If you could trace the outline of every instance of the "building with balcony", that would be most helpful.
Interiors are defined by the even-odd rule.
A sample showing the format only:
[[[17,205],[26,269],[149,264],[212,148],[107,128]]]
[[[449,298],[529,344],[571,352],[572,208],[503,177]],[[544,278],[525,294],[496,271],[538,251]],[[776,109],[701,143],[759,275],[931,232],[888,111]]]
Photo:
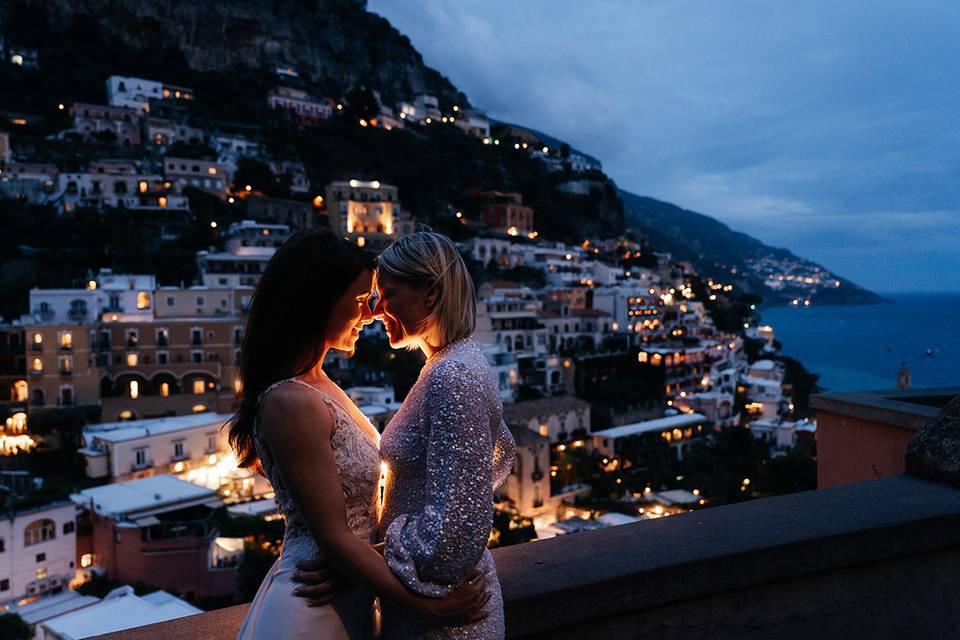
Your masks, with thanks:
[[[243,201],[246,208],[245,216],[252,220],[267,223],[286,225],[293,231],[299,231],[317,226],[321,218],[316,209],[311,203],[293,200],[260,196],[249,196]]]
[[[292,234],[291,228],[285,224],[274,224],[262,223],[252,220],[244,220],[238,223],[232,223],[223,235],[224,251],[200,251],[196,256],[203,285],[215,287],[254,287],[275,252]]]
[[[29,409],[33,411],[50,408],[99,403],[99,371],[93,358],[96,348],[93,329],[89,325],[77,324],[31,324],[24,327],[27,339],[26,350]]]
[[[666,452],[674,459],[682,460],[694,439],[700,438],[710,431],[709,422],[704,415],[693,413],[678,413],[680,414],[620,426],[593,432],[591,436],[593,449],[609,457],[615,457],[635,465],[645,466],[653,461],[655,457]]]
[[[94,479],[108,479],[115,482],[167,473],[183,475],[185,479],[196,480],[196,474],[188,479],[186,475],[191,469],[208,467],[211,455],[217,460],[230,452],[223,426],[230,418],[229,414],[201,413],[173,417],[97,424],[88,426],[84,431],[86,446],[77,452],[84,457],[87,477]]]
[[[335,233],[357,243],[371,251],[376,252],[386,248],[393,240],[413,232],[415,223],[401,209],[397,187],[377,181],[350,180],[333,182],[326,187],[326,203],[330,227]]]
[[[227,411],[232,405],[241,335],[241,311],[247,306],[253,289],[242,287],[157,287],[153,276],[121,275],[103,271],[83,289],[38,289],[31,291],[31,314],[24,316],[25,352],[30,409],[37,409],[76,404],[100,404],[106,420],[122,420],[210,411]]]
[[[71,106],[70,112],[73,122],[72,131],[86,139],[99,136],[112,136],[116,144],[123,146],[140,146],[142,140],[141,135],[141,112],[136,109],[120,106],[109,106],[78,102]]]
[[[467,109],[463,110],[456,108],[455,125],[467,133],[481,140],[490,141],[490,124],[486,113],[477,109]]]
[[[317,101],[304,91],[282,86],[271,90],[268,94],[267,99],[268,107],[272,110],[284,110],[290,112],[293,118],[297,121],[308,123],[315,123],[330,119],[332,115],[332,107],[324,101]]]
[[[202,190],[222,198],[226,198],[229,191],[231,178],[226,167],[217,161],[171,157],[166,157],[163,162],[165,180],[177,186],[178,190],[182,192],[185,188],[190,187]]]
[[[534,229],[534,213],[532,208],[523,205],[521,194],[514,192],[503,192],[492,190],[479,190],[472,194],[479,202],[480,215],[484,223],[491,229],[514,235],[528,236]]]
[[[510,430],[516,445],[515,460],[507,479],[497,492],[500,497],[507,499],[518,512],[527,517],[539,516],[556,510],[555,500],[551,500],[550,479],[550,440],[536,431],[531,430],[524,425],[510,425]]]
[[[29,387],[27,379],[27,357],[25,347],[25,334],[23,326],[18,324],[0,324],[0,411],[5,409],[8,416],[20,412],[25,412],[29,399]]]
[[[591,405],[587,402],[570,395],[523,401],[504,405],[503,413],[505,422],[513,428],[523,427],[545,438],[552,444],[563,443],[578,439],[588,440],[591,426]]]
[[[120,76],[109,76],[106,82],[107,101],[111,106],[131,109],[141,113],[150,113],[150,100],[191,100],[194,96],[193,89],[141,78]]]
[[[534,297],[533,293],[529,290],[519,288],[494,292],[488,295],[488,290],[481,288],[480,297],[477,307],[476,336],[478,341],[487,344],[503,344],[507,352],[513,353],[517,360],[528,360],[536,356],[548,354],[546,329],[540,319],[543,303]]]
[[[218,531],[213,520],[213,512],[223,504],[215,490],[166,474],[85,489],[70,497],[81,511],[84,533],[76,540],[77,552],[84,563],[88,562],[113,580],[131,583],[144,581],[192,598],[235,593],[238,579],[236,566],[218,566],[216,550]]]
[[[72,502],[59,502],[35,508],[9,511],[0,518],[0,604],[23,599],[33,599],[46,594],[57,593],[67,588],[69,582],[75,578],[77,554],[76,509]]]
[[[511,403],[516,399],[519,383],[518,365],[513,354],[507,351],[504,343],[491,345],[482,343],[481,347],[496,381],[500,395],[501,403]]]

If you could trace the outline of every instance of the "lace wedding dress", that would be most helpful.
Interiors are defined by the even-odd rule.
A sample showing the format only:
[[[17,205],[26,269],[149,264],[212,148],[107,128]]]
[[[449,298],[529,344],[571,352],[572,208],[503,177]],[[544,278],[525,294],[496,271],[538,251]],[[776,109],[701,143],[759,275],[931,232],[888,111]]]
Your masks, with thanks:
[[[402,407],[383,432],[380,454],[388,466],[385,497],[380,524],[381,535],[385,542],[384,555],[391,569],[408,589],[425,596],[438,597],[452,592],[476,566],[483,572],[491,596],[487,605],[488,617],[481,622],[459,627],[428,627],[409,610],[382,599],[383,638],[404,640],[453,638],[492,640],[504,637],[503,603],[492,557],[486,547],[493,519],[492,491],[504,481],[514,461],[515,444],[503,420],[499,391],[485,357],[472,339],[455,342],[434,354],[424,366]]]
[[[239,640],[281,640],[307,638],[367,640],[374,636],[373,592],[360,587],[352,587],[338,594],[330,606],[310,607],[307,600],[293,594],[299,585],[291,580],[298,561],[322,558],[321,553],[290,494],[284,487],[279,473],[266,447],[259,437],[255,423],[255,444],[264,473],[274,488],[279,509],[287,520],[281,554],[268,572],[251,604],[238,636]],[[355,535],[367,542],[374,543],[377,531],[377,490],[380,473],[380,457],[373,427],[366,428],[357,422],[359,411],[351,412],[329,394],[305,382],[294,378],[276,383],[263,392],[260,398],[282,384],[298,384],[319,395],[333,418],[331,444],[345,499],[348,526]]]

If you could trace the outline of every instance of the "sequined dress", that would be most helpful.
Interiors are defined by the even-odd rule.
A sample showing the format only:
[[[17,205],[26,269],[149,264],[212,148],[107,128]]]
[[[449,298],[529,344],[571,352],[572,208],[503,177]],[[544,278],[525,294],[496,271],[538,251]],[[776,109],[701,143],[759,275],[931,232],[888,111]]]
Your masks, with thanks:
[[[281,555],[268,572],[251,604],[238,636],[242,640],[275,640],[318,638],[344,640],[368,640],[374,636],[373,615],[374,594],[366,588],[352,587],[337,595],[332,604],[320,607],[309,607],[306,599],[292,595],[298,584],[291,580],[298,561],[321,558],[321,554],[290,493],[285,489],[279,472],[257,432],[259,420],[255,424],[255,445],[264,472],[274,489],[278,506],[286,521]],[[331,444],[345,499],[347,523],[352,532],[365,541],[374,543],[377,531],[377,492],[380,470],[378,443],[368,431],[358,424],[354,415],[328,393],[297,379],[288,379],[272,385],[260,397],[261,404],[265,395],[282,384],[298,384],[318,395],[330,412],[333,422]]]
[[[487,606],[489,616],[483,621],[462,627],[428,628],[413,613],[385,599],[381,602],[384,638],[406,640],[443,638],[494,639],[504,636],[503,602],[492,557],[486,547],[493,519],[492,492],[505,480],[514,459],[514,442],[504,422],[498,388],[486,360],[476,343],[471,339],[455,342],[430,357],[400,410],[384,430],[381,441],[381,456],[388,466],[385,497],[380,524],[381,539],[385,541],[384,556],[393,572],[412,592],[435,597],[449,594],[476,566],[486,573],[491,596]]]

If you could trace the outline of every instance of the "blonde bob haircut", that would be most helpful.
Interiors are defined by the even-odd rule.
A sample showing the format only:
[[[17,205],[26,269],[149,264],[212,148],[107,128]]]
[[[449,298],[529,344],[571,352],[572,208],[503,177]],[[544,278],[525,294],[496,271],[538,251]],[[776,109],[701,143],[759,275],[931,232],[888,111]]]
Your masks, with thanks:
[[[444,235],[435,232],[421,231],[403,237],[394,242],[379,256],[378,263],[379,270],[414,287],[425,289],[427,295],[435,294],[435,300],[423,326],[429,343],[441,346],[469,337],[474,333],[476,322],[476,305],[474,284],[465,263],[451,240]]]

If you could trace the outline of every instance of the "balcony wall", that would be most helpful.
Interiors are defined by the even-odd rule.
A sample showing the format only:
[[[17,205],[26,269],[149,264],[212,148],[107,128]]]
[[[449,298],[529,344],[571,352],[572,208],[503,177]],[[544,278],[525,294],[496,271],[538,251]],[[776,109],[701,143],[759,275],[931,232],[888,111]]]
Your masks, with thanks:
[[[960,608],[960,490],[912,477],[902,476],[736,504],[495,550],[494,555],[503,586],[509,638],[655,637],[659,639],[848,637],[852,638],[949,637],[956,633],[956,613]],[[247,604],[179,620],[101,636],[105,640],[149,640],[178,637],[224,640],[235,638]]]

